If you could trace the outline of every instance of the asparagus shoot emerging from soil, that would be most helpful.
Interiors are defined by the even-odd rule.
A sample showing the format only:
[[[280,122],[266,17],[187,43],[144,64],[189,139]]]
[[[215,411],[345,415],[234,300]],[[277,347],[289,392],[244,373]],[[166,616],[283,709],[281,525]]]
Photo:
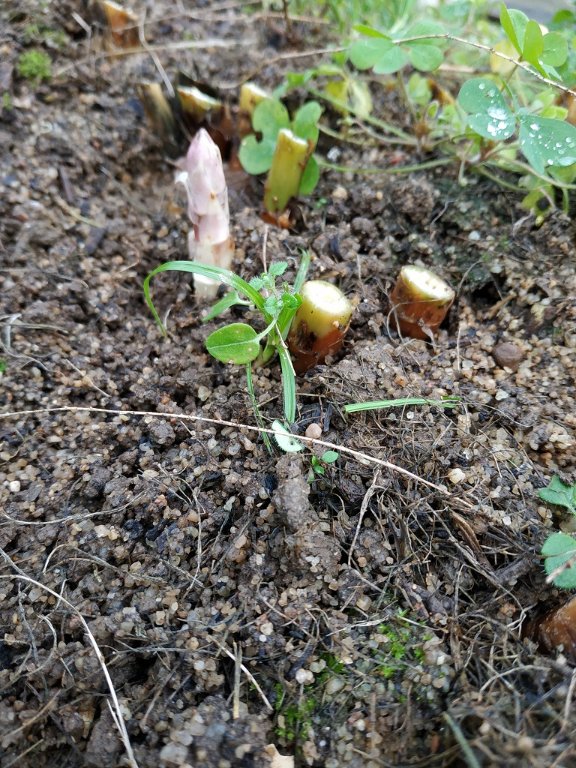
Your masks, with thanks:
[[[327,355],[335,354],[340,348],[349,326],[353,308],[352,304],[339,288],[328,282],[319,279],[305,282],[300,292],[302,302],[294,317],[287,340],[296,373],[300,374],[323,362]]]
[[[429,340],[439,328],[455,298],[455,293],[449,285],[430,270],[419,266],[409,265],[402,268],[390,297],[390,302],[398,328],[401,333],[414,338]]]
[[[288,129],[282,129],[278,134],[277,142],[271,166],[265,186],[264,197],[264,209],[272,215],[279,215],[285,210],[290,199],[298,195],[303,174],[313,149],[307,141],[298,137]]]
[[[219,149],[204,129],[200,129],[191,143],[185,161],[185,170],[178,175],[177,182],[184,184],[188,197],[188,214],[193,226],[188,238],[189,256],[192,261],[227,269],[231,266],[234,250],[234,244],[229,231],[229,215],[227,187]],[[195,289],[197,297],[210,299],[216,295],[219,282],[196,273],[195,278]]]

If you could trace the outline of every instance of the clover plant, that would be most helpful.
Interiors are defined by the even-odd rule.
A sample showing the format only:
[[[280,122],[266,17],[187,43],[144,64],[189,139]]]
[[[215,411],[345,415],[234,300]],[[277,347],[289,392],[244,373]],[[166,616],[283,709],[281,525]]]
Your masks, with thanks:
[[[464,183],[467,168],[482,173],[502,185],[524,193],[523,205],[540,218],[560,201],[565,211],[569,210],[569,192],[576,188],[576,12],[564,10],[554,14],[547,31],[521,11],[500,7],[499,25],[491,22],[481,4],[456,2],[429,8],[425,19],[415,19],[415,3],[395,4],[391,14],[381,16],[382,29],[363,22],[351,24],[357,36],[343,51],[331,51],[332,64],[319,64],[302,72],[288,73],[278,92],[284,95],[294,88],[305,89],[312,97],[327,102],[342,114],[341,127],[355,122],[355,132],[361,131],[384,143],[419,147],[422,151],[439,155],[436,161],[423,161],[420,167],[456,160],[460,166],[459,180]],[[411,126],[387,123],[374,114],[372,100],[375,84],[393,75],[401,97],[405,100]],[[472,64],[477,71],[454,88],[455,72]],[[442,84],[429,76],[446,63]],[[371,92],[367,87],[365,72],[370,71]],[[400,173],[404,168],[396,167],[382,171]],[[356,73],[346,65],[346,56]]]

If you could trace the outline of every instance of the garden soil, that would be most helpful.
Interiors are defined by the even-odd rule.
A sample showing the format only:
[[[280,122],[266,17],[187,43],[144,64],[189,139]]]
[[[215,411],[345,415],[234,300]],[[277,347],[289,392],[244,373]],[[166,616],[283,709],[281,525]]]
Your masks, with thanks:
[[[298,412],[293,432],[319,438],[298,455],[267,449],[254,416],[243,369],[219,363],[206,354],[204,339],[222,320],[203,323],[190,275],[170,273],[154,278],[151,291],[169,330],[163,339],[143,300],[142,280],[161,261],[186,258],[187,217],[183,190],[174,185],[175,167],[143,115],[135,84],[187,71],[234,103],[239,84],[248,77],[271,89],[285,74],[320,62],[309,50],[335,43],[323,23],[293,22],[289,37],[281,16],[245,12],[236,4],[138,3],[146,44],[138,53],[111,49],[84,3],[8,4],[1,9],[0,70],[3,98],[0,126],[0,271],[2,394],[0,465],[0,764],[5,768],[313,766],[330,768],[396,766],[576,766],[576,677],[569,649],[545,648],[538,617],[567,599],[546,581],[539,552],[546,535],[567,525],[566,517],[537,498],[553,476],[575,483],[576,286],[574,221],[555,211],[538,227],[513,193],[470,171],[460,185],[457,164],[393,175],[392,170],[434,159],[422,151],[377,142],[361,125],[349,126],[346,141],[323,135],[318,153],[343,167],[381,170],[380,174],[325,170],[315,194],[298,202],[293,229],[268,228],[259,216],[262,182],[229,167],[231,222],[236,245],[235,270],[249,279],[273,261],[287,260],[292,280],[303,248],[312,252],[311,276],[336,282],[358,306],[343,351],[297,380]],[[432,344],[397,335],[387,298],[400,267],[408,262],[429,266],[454,287],[458,299]],[[264,426],[283,416],[279,365],[254,371],[254,386]],[[449,395],[461,398],[457,407],[407,406],[346,415],[346,403],[417,396],[437,400]],[[19,53],[40,46],[52,57],[52,80],[31,84],[15,68]],[[394,89],[372,84],[376,115],[408,128]],[[334,464],[323,465],[320,458],[329,447],[340,455]],[[233,320],[257,321],[241,309],[227,313]],[[337,130],[339,115],[326,110],[325,124]]]

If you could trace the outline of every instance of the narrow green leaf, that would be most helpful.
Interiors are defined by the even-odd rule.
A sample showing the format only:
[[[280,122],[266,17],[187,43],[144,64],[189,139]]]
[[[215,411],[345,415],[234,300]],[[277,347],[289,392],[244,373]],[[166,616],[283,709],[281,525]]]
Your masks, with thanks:
[[[500,22],[503,30],[519,54],[522,54],[524,42],[525,31],[526,25],[530,19],[522,12],[514,9],[508,10],[502,2],[500,9]]]
[[[522,56],[525,60],[535,66],[539,66],[539,60],[543,50],[543,36],[539,26],[534,20],[529,20],[526,25],[523,45]]]
[[[222,362],[236,364],[246,364],[256,359],[260,352],[260,346],[258,340],[258,335],[252,327],[243,323],[233,323],[217,330],[210,334],[206,340],[206,348],[211,355]]]
[[[515,115],[511,112],[504,98],[494,83],[490,80],[483,78],[472,78],[464,83],[458,96],[458,102],[463,109],[469,113],[468,124],[478,134],[490,140],[503,140],[510,137],[514,133],[516,125]]]
[[[271,425],[274,432],[274,438],[281,449],[287,453],[298,452],[304,450],[304,446],[297,438],[292,435],[287,427],[280,420],[274,420]]]
[[[311,260],[311,254],[309,250],[301,249],[301,259],[300,263],[293,286],[293,293],[298,295],[306,279]]]
[[[532,167],[539,173],[544,173],[547,168],[555,166],[560,167],[567,167],[576,163],[576,128],[569,123],[536,115],[520,114],[519,119],[520,123],[519,142],[521,150]]]
[[[319,167],[316,159],[313,154],[309,159],[302,175],[298,192],[299,195],[307,195],[311,194],[318,184],[320,173]]]
[[[390,39],[387,35],[374,28],[367,25],[359,24],[353,25],[353,30],[362,34],[367,37],[379,38]]]
[[[165,329],[151,298],[150,289],[151,279],[158,274],[167,271],[179,271],[197,274],[217,280],[247,297],[256,307],[262,311],[264,303],[263,297],[247,282],[232,272],[223,268],[210,266],[193,261],[172,261],[161,264],[148,274],[143,283],[143,290],[146,303],[163,334],[167,335]]]
[[[569,485],[565,483],[558,477],[554,476],[549,483],[547,487],[539,491],[539,498],[548,503],[566,508],[576,515],[576,485]]]
[[[203,323],[211,320],[218,316],[234,305],[245,302],[240,300],[236,292],[234,291],[228,293],[221,299],[212,306],[206,315],[202,320]]]
[[[284,345],[280,345],[277,349],[281,367],[282,376],[283,398],[284,412],[286,420],[290,423],[295,422],[296,412],[296,386],[295,375],[291,359],[289,353]]]
[[[343,410],[347,413],[351,413],[395,407],[404,407],[414,405],[429,405],[449,409],[457,407],[460,403],[460,397],[455,396],[451,397],[447,397],[441,400],[437,400],[419,397],[409,397],[377,401],[368,401],[360,403],[353,403],[344,405]]]

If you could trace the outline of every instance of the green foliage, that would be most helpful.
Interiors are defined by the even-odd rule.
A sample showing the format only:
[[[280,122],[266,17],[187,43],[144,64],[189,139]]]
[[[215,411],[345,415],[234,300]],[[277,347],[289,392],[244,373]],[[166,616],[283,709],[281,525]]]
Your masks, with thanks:
[[[473,77],[462,84],[456,106],[450,98],[442,99],[433,94],[429,81],[415,73],[401,90],[414,121],[414,129],[424,149],[439,147],[455,154],[461,166],[461,181],[465,166],[474,167],[508,186],[503,174],[515,173],[521,176],[519,186],[529,189],[522,203],[541,218],[543,207],[552,210],[559,190],[564,209],[568,211],[568,190],[576,188],[576,128],[566,121],[567,109],[553,102],[558,93],[553,85],[563,88],[576,84],[576,37],[574,12],[561,12],[553,18],[551,31],[547,32],[521,12],[501,6],[499,31],[484,20],[477,20],[464,38],[460,27],[451,32],[450,25],[463,22],[465,2],[441,4],[435,18],[433,8],[425,21],[403,18],[403,23],[383,31],[362,23],[353,27],[362,36],[347,48],[350,62],[360,70],[371,69],[375,75],[400,74],[408,66],[425,73],[434,71],[447,57],[455,63],[470,65],[470,55],[462,59],[453,45],[474,47],[477,60],[479,47],[486,58],[477,66],[484,69],[487,62],[495,73],[491,76]],[[496,168],[497,176],[490,173],[489,168]],[[477,43],[479,32],[485,39]],[[519,153],[528,162],[528,170]]]
[[[303,252],[300,266],[293,287],[285,283],[278,287],[277,280],[282,277],[288,266],[286,262],[278,262],[270,266],[269,270],[248,282],[228,270],[191,261],[179,261],[167,262],[156,267],[144,280],[143,289],[146,302],[162,332],[166,335],[165,329],[150,295],[150,281],[156,275],[165,271],[183,271],[217,280],[231,288],[231,292],[213,306],[203,321],[212,320],[234,305],[246,306],[259,312],[265,325],[264,330],[258,332],[248,324],[238,322],[226,325],[207,336],[206,347],[210,354],[221,362],[248,366],[258,358],[263,363],[268,362],[276,352],[280,360],[282,374],[284,414],[288,422],[294,422],[296,409],[295,375],[289,353],[284,342],[294,315],[301,301],[297,291],[301,288],[310,260],[309,252]],[[259,344],[262,340],[266,342],[263,350]]]
[[[576,539],[569,535],[562,533],[554,533],[549,536],[544,543],[542,548],[541,553],[544,558],[545,571],[549,576],[553,574],[553,584],[559,588],[576,589]]]
[[[554,167],[567,167],[576,163],[576,127],[561,120],[532,114],[527,108],[521,108],[516,111],[509,105],[494,82],[485,78],[474,78],[463,84],[458,97],[458,103],[468,113],[468,124],[473,131],[483,138],[493,141],[508,139],[518,131],[519,146],[530,165],[537,173],[542,174]]]
[[[568,45],[566,39],[558,32],[543,33],[539,24],[529,18],[521,11],[507,8],[503,3],[500,7],[500,22],[503,30],[522,60],[530,64],[543,76],[559,79],[559,74],[555,68],[564,64],[568,56]]]
[[[377,671],[381,676],[388,680],[400,674],[412,664],[422,663],[424,657],[423,642],[429,639],[428,635],[422,636],[420,626],[406,620],[404,611],[398,611],[397,615],[392,621],[379,625],[378,633],[386,637],[387,642],[379,645],[379,649],[374,657],[378,664]]]
[[[278,724],[276,728],[276,736],[289,744],[297,741],[301,742],[305,740],[312,725],[312,714],[319,705],[314,696],[307,695],[299,696],[297,701],[286,702],[286,696],[282,686],[279,682],[276,686],[276,703],[275,707],[278,720]]]
[[[545,572],[551,577],[554,585],[560,588],[576,589],[576,538],[564,533],[554,533],[548,536],[542,547],[541,554],[544,559]],[[546,488],[539,490],[539,498],[548,503],[560,507],[566,508],[571,514],[576,515],[576,484],[570,485],[564,483],[559,477],[554,476]]]
[[[563,482],[559,477],[554,476],[546,488],[541,489],[538,494],[540,499],[550,504],[557,506],[564,507],[569,510],[572,514],[576,515],[576,484],[571,486]]]
[[[37,49],[33,49],[23,52],[18,58],[16,68],[19,75],[23,78],[35,84],[39,84],[42,80],[49,80],[51,77],[51,60],[47,53]]]
[[[277,719],[276,735],[287,743],[301,742],[305,740],[313,722],[313,717],[320,715],[323,703],[325,686],[330,679],[346,674],[346,667],[333,653],[325,652],[319,656],[325,663],[324,669],[315,675],[314,681],[298,692],[291,696],[281,683],[276,684],[274,689],[275,699],[275,708]]]
[[[365,25],[356,25],[355,29],[365,37],[353,43],[349,49],[350,60],[357,68],[362,70],[371,68],[375,74],[389,74],[397,72],[410,64],[417,70],[432,71],[439,67],[444,57],[443,50],[445,46],[444,31],[441,25],[431,21],[416,21],[392,36]]]
[[[259,103],[255,109],[252,118],[253,130],[259,134],[260,138],[252,134],[244,138],[239,148],[239,159],[246,172],[255,175],[270,171],[280,129],[289,129],[297,137],[307,141],[312,151],[316,145],[319,133],[318,123],[323,109],[316,101],[308,102],[298,109],[292,121],[286,108],[279,100],[270,98]],[[315,158],[311,156],[304,171],[298,194],[310,194],[316,186],[318,179],[318,168]]]
[[[313,454],[310,461],[310,470],[308,474],[307,480],[310,484],[314,479],[325,476],[327,466],[335,463],[339,457],[339,453],[332,450],[326,450],[320,458]]]
[[[64,48],[68,41],[68,37],[64,31],[60,29],[54,29],[39,23],[30,23],[24,28],[23,35],[24,41],[28,44],[34,43],[38,44],[40,43],[52,48],[59,49]]]

